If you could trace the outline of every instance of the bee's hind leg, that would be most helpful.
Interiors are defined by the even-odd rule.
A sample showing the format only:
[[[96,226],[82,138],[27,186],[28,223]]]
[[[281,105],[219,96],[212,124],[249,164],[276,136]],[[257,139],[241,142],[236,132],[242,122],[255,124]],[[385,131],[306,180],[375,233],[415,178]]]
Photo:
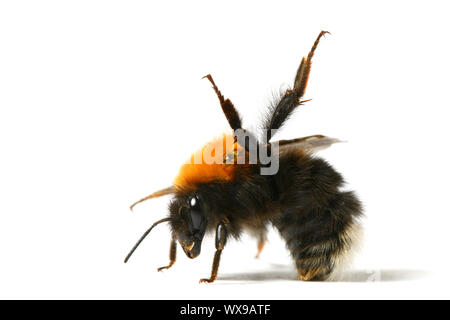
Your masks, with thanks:
[[[267,241],[267,231],[264,227],[264,229],[260,230],[256,235],[258,241],[257,246],[257,252],[255,256],[255,259],[259,259],[261,253]]]

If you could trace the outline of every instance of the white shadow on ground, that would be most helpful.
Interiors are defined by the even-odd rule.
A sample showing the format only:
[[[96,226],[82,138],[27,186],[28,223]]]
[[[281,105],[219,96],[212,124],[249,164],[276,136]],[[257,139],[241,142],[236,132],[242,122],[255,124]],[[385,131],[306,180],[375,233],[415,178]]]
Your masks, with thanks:
[[[418,280],[428,275],[428,272],[422,270],[404,269],[381,269],[377,270],[355,270],[347,271],[339,275],[333,282],[384,282],[405,281]],[[297,281],[297,274],[295,267],[287,265],[270,264],[268,270],[261,270],[238,273],[225,273],[219,274],[218,281],[240,281],[244,282],[253,281],[277,281],[284,280],[288,281],[293,280]]]

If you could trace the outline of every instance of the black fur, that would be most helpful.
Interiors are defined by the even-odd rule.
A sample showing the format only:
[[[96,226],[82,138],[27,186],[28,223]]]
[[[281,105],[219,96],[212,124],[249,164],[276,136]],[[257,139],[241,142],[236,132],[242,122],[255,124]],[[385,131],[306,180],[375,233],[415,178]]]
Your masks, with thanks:
[[[294,95],[292,91],[288,91],[277,103],[273,104],[274,106],[269,109],[268,115],[264,125],[264,129],[267,130],[267,142],[271,141],[272,134],[269,130],[277,130],[281,128],[283,124],[287,121],[293,112],[299,104],[298,96]]]

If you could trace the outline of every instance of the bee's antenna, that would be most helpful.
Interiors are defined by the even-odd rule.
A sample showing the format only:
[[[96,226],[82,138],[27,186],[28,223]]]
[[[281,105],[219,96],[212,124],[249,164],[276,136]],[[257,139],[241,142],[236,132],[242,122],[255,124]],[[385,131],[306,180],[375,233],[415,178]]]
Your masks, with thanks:
[[[133,207],[139,203],[140,203],[149,199],[158,197],[174,193],[175,192],[175,188],[172,186],[155,192],[141,199],[134,203],[130,206],[130,210],[133,210]]]
[[[156,222],[144,233],[131,250],[126,257],[124,261],[124,263],[126,263],[143,240],[144,240],[154,227],[161,223],[170,221],[172,219],[170,218],[165,218]]]

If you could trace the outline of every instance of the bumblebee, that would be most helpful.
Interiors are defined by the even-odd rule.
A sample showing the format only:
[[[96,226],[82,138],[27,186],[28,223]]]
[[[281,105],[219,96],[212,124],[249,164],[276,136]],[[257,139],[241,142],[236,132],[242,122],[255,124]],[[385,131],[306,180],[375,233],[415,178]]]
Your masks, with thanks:
[[[302,59],[297,71],[292,88],[285,91],[269,109],[262,124],[263,137],[258,138],[252,133],[242,128],[241,117],[231,101],[223,97],[210,74],[204,77],[210,81],[233,133],[215,139],[193,154],[189,160],[181,166],[172,186],[153,193],[133,204],[131,210],[136,204],[146,200],[166,195],[172,195],[168,217],[154,223],[139,240],[124,260],[127,261],[139,245],[155,226],[166,221],[171,226],[170,263],[158,269],[160,271],[172,267],[176,260],[177,243],[179,243],[187,257],[193,259],[200,255],[203,236],[208,232],[215,232],[215,252],[210,277],[199,281],[210,283],[216,280],[222,251],[230,237],[238,239],[243,232],[248,232],[258,238],[257,257],[264,246],[269,225],[277,229],[284,240],[298,271],[298,279],[302,281],[331,279],[335,271],[354,246],[360,227],[359,220],[362,216],[362,206],[354,192],[340,190],[344,183],[342,176],[325,161],[313,155],[317,150],[325,148],[339,141],[322,135],[317,135],[288,140],[272,141],[273,132],[281,128],[297,107],[309,100],[302,100],[308,83],[312,58],[321,38],[328,32],[322,30],[315,41],[308,55]],[[269,174],[262,174],[268,166],[259,151],[264,149],[277,159],[276,171]],[[207,161],[207,154],[224,161]],[[256,152],[256,159],[249,161]]]

